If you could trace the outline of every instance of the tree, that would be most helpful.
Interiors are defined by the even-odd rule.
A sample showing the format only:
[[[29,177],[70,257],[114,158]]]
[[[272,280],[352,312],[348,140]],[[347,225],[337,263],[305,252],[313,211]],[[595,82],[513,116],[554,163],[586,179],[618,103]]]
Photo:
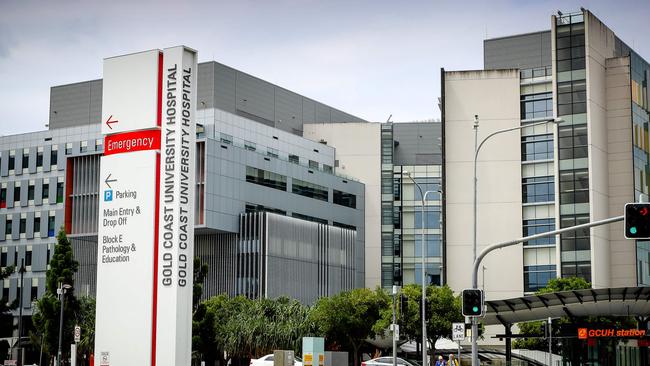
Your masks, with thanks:
[[[0,327],[3,331],[0,333],[0,337],[11,337],[12,330],[14,329],[12,309],[15,308],[15,304],[8,304],[9,299],[4,297],[0,299]],[[0,341],[0,361],[3,361],[7,359],[10,346],[6,340]],[[9,277],[14,271],[14,267],[10,266],[0,270],[0,282]]]
[[[366,339],[375,337],[386,329],[375,324],[381,319],[382,311],[389,307],[390,301],[387,294],[380,289],[373,291],[362,288],[340,293],[331,297],[323,297],[317,301],[310,314],[311,321],[317,326],[320,333],[324,335],[330,349],[337,347],[352,349],[355,366],[359,365],[359,351]]]
[[[464,322],[461,310],[461,303],[460,296],[454,296],[453,291],[446,285],[442,287],[432,286],[428,286],[426,292],[427,297],[426,301],[427,337],[428,342],[434,347],[437,340],[441,338],[451,338],[452,334],[452,322]],[[420,342],[422,338],[421,307],[422,292],[421,286],[414,284],[404,286],[401,293],[407,297],[407,309],[398,309],[402,315],[400,332],[403,337],[410,341]],[[381,324],[387,328],[392,319],[392,312],[389,312],[389,319],[386,313]],[[430,349],[430,354],[434,354],[436,348]]]
[[[78,270],[78,263],[74,258],[71,244],[62,227],[57,236],[57,242],[54,253],[50,262],[50,268],[46,274],[46,291],[37,304],[37,311],[33,316],[33,321],[37,332],[30,337],[34,340],[43,340],[43,349],[46,354],[55,355],[58,349],[58,342],[60,303],[57,292],[60,283],[74,285],[73,275]],[[74,328],[79,310],[79,303],[74,295],[74,287],[66,291],[65,299],[62,349],[64,353],[69,353],[69,344],[72,343]]]
[[[199,306],[200,300],[203,294],[203,285],[208,272],[208,264],[201,261],[200,257],[195,257],[193,267],[193,301],[192,303],[193,311],[196,311],[198,306]]]
[[[77,351],[82,354],[85,354],[89,357],[91,353],[93,353],[95,341],[95,323],[96,299],[92,297],[84,296],[78,300],[79,307],[76,316],[76,323],[81,329],[81,336],[80,341],[77,345]]]

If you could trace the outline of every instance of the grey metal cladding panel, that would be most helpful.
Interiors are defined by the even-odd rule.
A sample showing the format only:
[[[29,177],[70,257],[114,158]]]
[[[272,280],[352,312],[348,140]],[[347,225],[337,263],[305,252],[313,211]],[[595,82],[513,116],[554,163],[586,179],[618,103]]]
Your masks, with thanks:
[[[20,195],[20,199],[21,207],[24,207],[28,205],[28,193],[29,181],[27,180],[22,180],[21,183]]]
[[[214,79],[213,83],[214,97],[214,106],[219,109],[233,113],[236,113],[237,99],[236,91],[237,87],[237,71],[227,66],[216,63],[212,63],[214,66]]]
[[[315,102],[316,106],[315,117],[315,122],[318,123],[330,123],[331,121],[330,107],[318,102]]]
[[[236,86],[237,108],[239,110],[270,121],[274,121],[274,110],[275,100],[274,91],[275,87],[268,83],[238,71],[237,75]]]
[[[26,238],[29,239],[33,239],[34,235],[34,212],[28,212],[26,216]]]
[[[58,145],[57,158],[57,168],[59,171],[64,169],[64,168],[66,161],[65,148],[65,144],[60,144]]]
[[[302,103],[302,107],[303,123],[315,123],[316,119],[316,102],[313,101],[306,98],[303,98]]]
[[[275,118],[279,125],[278,127],[290,126],[292,128],[302,130],[302,97],[295,93],[276,87],[275,90]]]
[[[48,210],[45,210],[41,211],[41,225],[40,232],[41,238],[46,238],[48,235],[48,228],[49,212]]]
[[[360,119],[353,116],[349,114],[336,109],[331,108],[331,122],[333,123],[354,122],[360,121]]]
[[[17,149],[15,150],[14,169],[14,174],[17,175],[22,175],[23,170],[22,163],[23,149]]]
[[[6,227],[6,214],[0,214],[0,242],[6,240],[6,231],[5,233]]]
[[[394,139],[400,143],[395,149],[394,163],[397,165],[425,165],[440,164],[441,158],[440,140],[438,139],[441,135],[441,123],[396,123],[393,126]]]
[[[90,82],[90,96],[89,119],[89,123],[95,123],[100,124],[101,122],[102,105],[103,91],[103,80],[95,80]]]
[[[9,150],[6,150],[1,152],[0,169],[0,176],[4,177],[8,175],[8,170],[9,154]]]
[[[207,63],[202,63],[198,65],[197,84],[197,109],[214,108],[214,63],[209,62]]]
[[[42,196],[43,188],[43,178],[38,178],[35,180],[34,197],[34,205],[37,206],[41,206],[42,204],[42,200],[43,194]]]
[[[50,171],[51,161],[51,145],[45,145],[43,148],[43,172],[48,172]]]
[[[11,236],[12,240],[18,240],[20,237],[19,230],[20,218],[20,214],[15,212],[12,216],[12,224],[11,222],[12,231]]]
[[[89,113],[91,102],[91,81],[67,85],[51,87],[50,104],[50,129],[60,128],[90,123]]]
[[[57,194],[57,177],[50,177],[49,180],[49,190],[48,199],[51,205],[52,204],[56,202]]]
[[[550,54],[550,31],[534,33],[521,35],[510,37],[494,39],[484,41],[484,69],[490,69],[513,68],[533,68],[551,65]]]
[[[55,232],[55,236],[58,234],[59,230],[63,227],[64,223],[64,210],[62,209],[57,209],[55,212],[55,226],[54,230]]]
[[[8,183],[7,181],[7,196],[6,200],[7,208],[12,208],[14,205],[15,198],[14,197],[14,188],[15,184],[13,181],[9,181]]]
[[[30,147],[29,150],[29,166],[28,166],[30,174],[31,173],[36,173],[36,147]]]

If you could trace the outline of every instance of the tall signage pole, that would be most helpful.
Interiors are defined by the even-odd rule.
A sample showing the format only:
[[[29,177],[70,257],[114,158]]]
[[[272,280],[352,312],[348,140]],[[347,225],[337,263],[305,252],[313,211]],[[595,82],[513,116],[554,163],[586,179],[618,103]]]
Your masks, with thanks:
[[[101,158],[98,242],[95,366],[126,365],[185,365],[190,363],[191,341],[191,304],[194,222],[193,216],[194,180],[196,73],[196,51],[183,47],[174,47],[163,51],[155,50],[104,59],[102,132],[105,136],[104,154]],[[170,191],[174,196],[173,202],[169,200]],[[172,72],[175,64],[178,72]]]

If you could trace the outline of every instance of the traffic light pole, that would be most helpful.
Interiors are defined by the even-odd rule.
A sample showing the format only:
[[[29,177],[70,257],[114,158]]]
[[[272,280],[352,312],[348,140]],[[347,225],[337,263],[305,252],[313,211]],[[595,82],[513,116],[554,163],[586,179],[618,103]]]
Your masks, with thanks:
[[[536,239],[556,235],[581,229],[589,228],[608,224],[624,220],[624,216],[619,216],[605,219],[548,232],[538,234],[520,238],[513,240],[491,245],[485,248],[476,258],[474,262],[472,276],[472,289],[478,289],[478,271],[481,263],[485,256],[494,250],[499,249]],[[472,332],[471,336],[472,342],[472,366],[478,366],[478,352],[477,348],[478,328],[478,321],[477,317],[472,317]]]

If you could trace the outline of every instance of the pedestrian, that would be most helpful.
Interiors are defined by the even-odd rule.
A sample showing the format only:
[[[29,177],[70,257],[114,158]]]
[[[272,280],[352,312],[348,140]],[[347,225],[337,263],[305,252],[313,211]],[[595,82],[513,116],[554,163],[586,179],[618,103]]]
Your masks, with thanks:
[[[448,366],[460,366],[459,363],[460,362],[456,359],[455,358],[453,354],[450,354],[449,357]]]
[[[438,359],[435,364],[435,366],[447,366],[447,364],[442,355],[439,355]]]

